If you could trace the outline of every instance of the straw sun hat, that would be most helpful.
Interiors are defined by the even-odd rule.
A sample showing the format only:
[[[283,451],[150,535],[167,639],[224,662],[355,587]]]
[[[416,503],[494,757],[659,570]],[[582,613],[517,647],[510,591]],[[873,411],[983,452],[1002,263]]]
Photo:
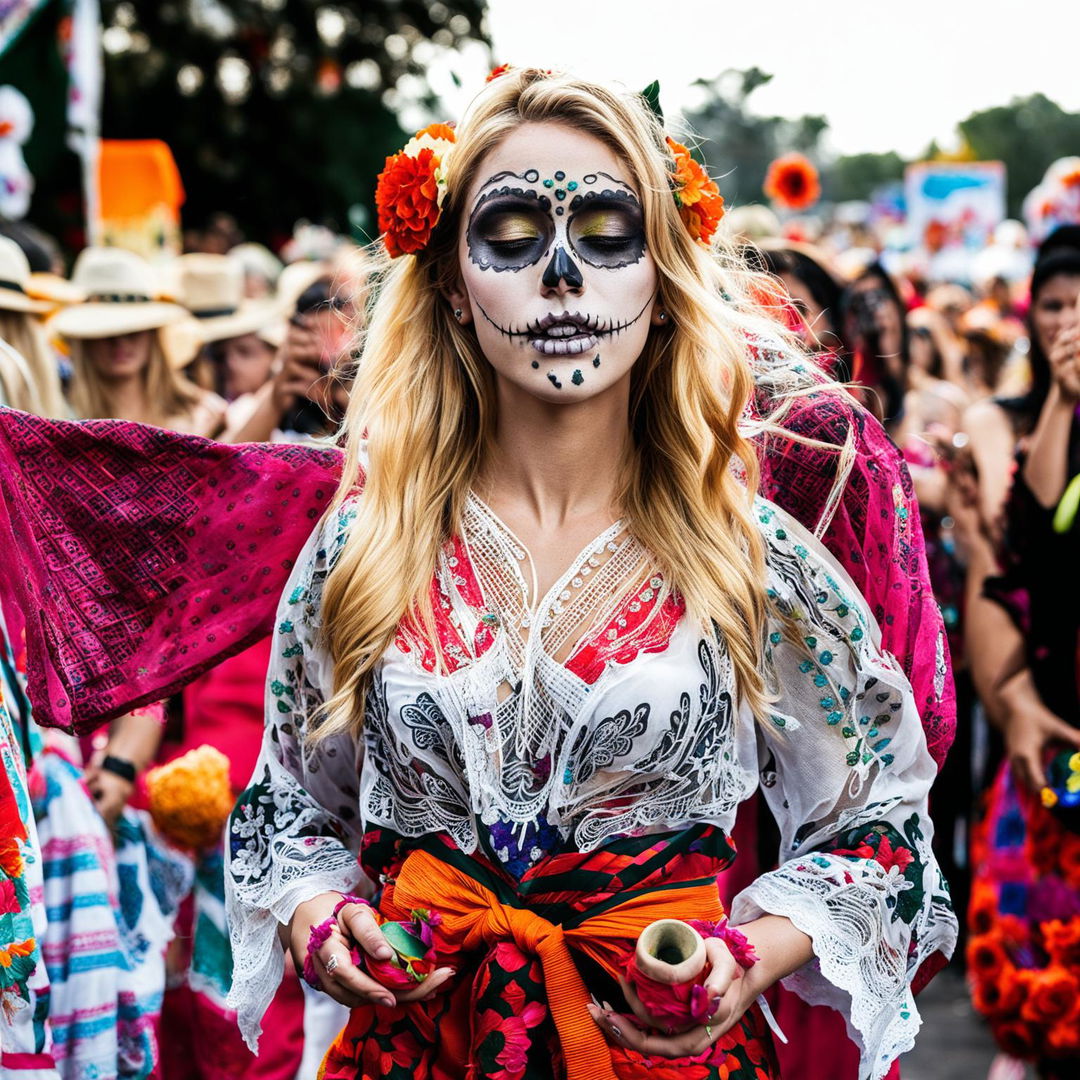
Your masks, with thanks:
[[[34,314],[43,314],[53,309],[54,305],[46,301],[33,298],[29,293],[31,274],[29,263],[24,253],[17,243],[6,237],[0,237],[0,309],[10,311]]]
[[[240,260],[224,255],[192,253],[177,257],[173,267],[179,300],[198,321],[202,343],[209,343],[254,334],[275,344],[271,339],[281,320],[277,303],[272,300],[247,299],[244,295],[244,269]]]
[[[162,292],[153,266],[136,254],[117,248],[91,248],[84,249],[76,261],[71,282],[85,293],[86,299],[57,313],[49,324],[51,331],[71,339],[90,339],[111,337],[169,326],[188,317],[182,306],[161,300]]]

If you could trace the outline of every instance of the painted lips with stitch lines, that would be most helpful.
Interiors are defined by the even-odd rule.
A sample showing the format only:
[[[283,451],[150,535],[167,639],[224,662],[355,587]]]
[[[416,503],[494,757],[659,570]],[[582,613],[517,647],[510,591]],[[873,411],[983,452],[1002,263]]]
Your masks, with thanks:
[[[648,308],[648,302],[636,316],[619,324],[577,312],[549,313],[519,329],[500,326],[481,306],[480,311],[488,321],[507,337],[526,338],[533,349],[546,356],[575,356],[595,349],[603,338],[623,332],[639,320]]]
[[[599,342],[595,320],[577,313],[557,315],[548,314],[531,326],[528,334],[529,342],[535,350],[549,356],[576,355],[595,348]]]

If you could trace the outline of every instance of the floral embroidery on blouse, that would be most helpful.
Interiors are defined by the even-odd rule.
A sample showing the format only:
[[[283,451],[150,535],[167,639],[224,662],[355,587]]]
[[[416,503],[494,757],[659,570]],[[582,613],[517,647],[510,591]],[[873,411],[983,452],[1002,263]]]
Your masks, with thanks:
[[[327,889],[350,889],[360,880],[357,857],[364,834],[381,831],[407,839],[444,834],[463,852],[486,851],[518,880],[544,855],[566,850],[588,852],[618,838],[703,824],[730,830],[738,804],[759,785],[781,828],[780,867],[756,880],[732,904],[733,925],[767,912],[785,915],[813,938],[817,960],[788,979],[805,998],[845,1010],[861,1039],[867,1071],[879,1076],[912,1041],[919,1022],[907,984],[929,954],[953,949],[955,922],[931,849],[925,798],[935,773],[910,687],[895,659],[881,650],[879,629],[843,568],[794,519],[764,499],[754,503],[767,552],[767,584],[772,605],[762,654],[772,715],[760,724],[737,704],[732,666],[721,638],[692,621],[623,523],[617,522],[587,546],[545,597],[533,597],[520,543],[482,502],[470,498],[459,539],[443,547],[432,588],[445,667],[434,664],[417,627],[404,627],[377,667],[359,740],[335,739],[312,754],[302,741],[313,711],[331,690],[332,668],[318,634],[321,588],[356,510],[355,501],[325,521],[300,557],[280,607],[278,646],[269,679],[267,733],[252,785],[239,799],[231,826],[228,901],[237,966],[231,1000],[250,1039],[282,961],[272,931],[301,901]]]

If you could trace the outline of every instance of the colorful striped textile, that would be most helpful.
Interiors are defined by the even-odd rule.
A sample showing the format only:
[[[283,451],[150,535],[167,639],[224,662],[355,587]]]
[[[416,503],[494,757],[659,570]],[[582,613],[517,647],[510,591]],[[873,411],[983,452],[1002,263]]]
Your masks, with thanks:
[[[149,1078],[157,1067],[158,1053],[155,1025],[160,1012],[165,982],[164,951],[173,934],[172,923],[177,903],[192,885],[189,861],[162,845],[144,811],[125,810],[113,838],[94,807],[72,753],[74,741],[50,731],[47,747],[35,763],[30,784],[40,833],[47,921],[43,952],[51,988],[49,1016],[56,1062],[63,1080],[112,1080]]]
[[[39,946],[46,929],[40,849],[29,797],[25,764],[32,747],[26,745],[36,734],[29,723],[29,705],[22,690],[7,641],[0,622],[0,849],[0,1009],[0,1075],[11,1080],[59,1080],[51,1051],[51,1039],[46,1017],[49,1006],[49,986]]]

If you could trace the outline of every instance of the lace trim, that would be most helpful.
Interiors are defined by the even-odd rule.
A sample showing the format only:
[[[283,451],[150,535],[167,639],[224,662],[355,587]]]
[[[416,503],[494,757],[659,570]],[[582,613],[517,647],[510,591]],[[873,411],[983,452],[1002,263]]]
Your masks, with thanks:
[[[895,868],[887,872],[870,859],[859,863],[828,855],[817,855],[811,860],[800,860],[796,869],[791,862],[759,878],[736,897],[731,906],[731,923],[740,925],[766,914],[783,915],[811,938],[816,959],[783,980],[783,984],[812,1005],[826,1005],[840,1011],[847,1020],[852,1039],[860,1048],[860,1075],[882,1080],[898,1056],[911,1049],[922,1021],[909,986],[910,979],[926,958],[939,950],[950,956],[956,942],[956,923],[948,909],[940,919],[933,905],[926,909],[915,934],[891,914],[888,902],[911,886]],[[933,861],[929,861],[926,876],[933,875]],[[886,928],[893,932],[894,941],[887,940]]]

